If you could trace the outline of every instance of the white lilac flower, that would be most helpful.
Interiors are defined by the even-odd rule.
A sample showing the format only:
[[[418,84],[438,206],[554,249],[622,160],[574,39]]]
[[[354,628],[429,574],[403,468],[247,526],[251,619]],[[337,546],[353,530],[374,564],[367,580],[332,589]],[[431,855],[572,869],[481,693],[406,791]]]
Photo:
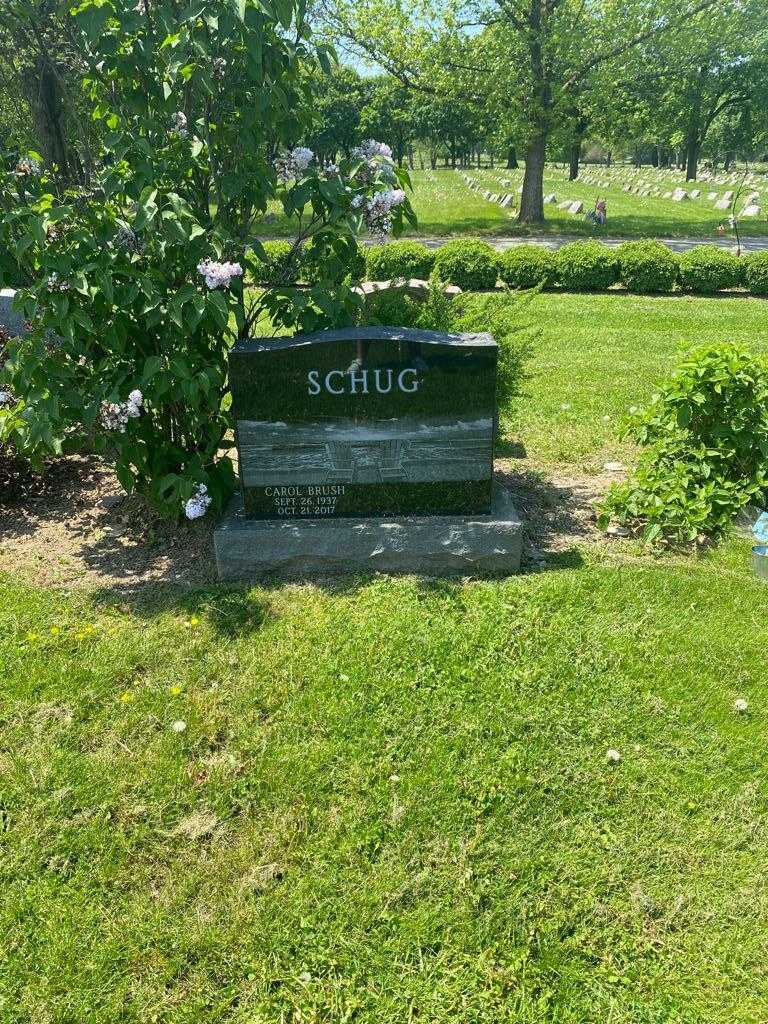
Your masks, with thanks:
[[[212,69],[214,77],[220,80],[224,76],[227,66],[227,62],[225,58],[221,57],[218,57],[213,60]]]
[[[56,272],[52,272],[48,277],[46,283],[47,289],[52,292],[56,291],[63,292],[69,290],[69,286],[68,282],[60,280],[59,276]]]
[[[187,518],[191,520],[203,517],[206,513],[212,501],[211,497],[208,494],[206,484],[199,484],[194,494],[184,505],[184,511]]]
[[[141,390],[135,389],[129,395],[126,403],[127,411],[129,418],[137,418],[141,415],[141,410],[144,400]]]
[[[312,150],[305,147],[295,147],[290,153],[285,156],[277,158],[274,163],[278,178],[282,183],[294,180],[306,171],[314,159],[314,154]]]
[[[749,707],[748,702],[743,698],[739,698],[734,701],[734,710],[738,713],[742,714],[747,712]]]
[[[355,158],[366,160],[371,160],[380,157],[390,161],[392,157],[392,151],[389,146],[374,139],[367,139],[360,146],[353,149],[352,154]]]
[[[611,748],[607,750],[606,756],[607,760],[611,763],[616,763],[620,762],[621,758],[621,754],[616,750]]]
[[[302,172],[306,170],[314,159],[314,154],[312,150],[306,147],[295,147],[291,153],[291,157],[298,171]]]
[[[16,166],[16,172],[21,175],[39,175],[41,170],[40,165],[37,161],[29,157],[23,157],[18,162]]]
[[[124,433],[129,419],[139,418],[144,400],[141,392],[136,388],[130,393],[126,402],[102,402],[100,412],[100,420],[105,429]]]
[[[375,193],[371,198],[366,201],[362,207],[362,216],[363,222],[370,233],[379,240],[383,240],[390,234],[392,227],[392,210],[405,201],[406,196],[402,189],[395,189]]]
[[[173,116],[173,122],[171,130],[171,134],[175,135],[182,139],[186,139],[188,136],[188,123],[186,115],[182,112],[178,111]]]
[[[133,10],[133,11],[143,15],[147,14],[147,9],[146,0],[137,0],[137,2]]]
[[[8,391],[0,391],[0,408],[10,404],[13,400],[12,394]]]
[[[208,259],[198,264],[197,270],[204,277],[207,287],[212,290],[222,286],[227,287],[234,278],[242,276],[243,272],[240,263],[218,262]]]
[[[101,403],[100,412],[100,419],[103,427],[109,431],[117,431],[121,433],[125,433],[128,417],[127,404],[121,403],[107,402],[105,401]]]

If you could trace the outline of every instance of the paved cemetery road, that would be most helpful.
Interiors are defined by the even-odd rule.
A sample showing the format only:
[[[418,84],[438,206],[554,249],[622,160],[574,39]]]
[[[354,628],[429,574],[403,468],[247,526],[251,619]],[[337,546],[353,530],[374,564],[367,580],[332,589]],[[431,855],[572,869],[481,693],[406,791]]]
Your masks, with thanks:
[[[480,236],[482,240],[487,242],[499,251],[503,251],[518,245],[538,245],[553,249],[558,249],[567,243],[593,237],[609,246],[617,246],[625,242],[644,240],[639,238],[616,238],[597,236],[571,236],[553,235],[537,236],[533,235],[522,237]],[[710,239],[700,238],[663,238],[658,240],[675,252],[684,252],[699,245],[714,245],[726,249],[735,248],[735,241],[732,237]],[[407,236],[407,240],[420,242],[432,250],[463,236],[428,237]],[[741,247],[743,251],[768,251],[768,237],[741,237]]]

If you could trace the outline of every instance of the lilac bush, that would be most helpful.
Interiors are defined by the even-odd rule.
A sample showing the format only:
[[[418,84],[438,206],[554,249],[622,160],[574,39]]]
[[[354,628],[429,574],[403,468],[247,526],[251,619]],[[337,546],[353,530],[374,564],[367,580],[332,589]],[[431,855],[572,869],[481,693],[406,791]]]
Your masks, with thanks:
[[[388,146],[370,141],[338,167],[322,167],[300,140],[311,124],[311,76],[329,57],[313,40],[302,0],[286,0],[273,15],[257,0],[200,0],[181,14],[173,0],[81,0],[71,11],[90,63],[83,84],[103,133],[103,148],[87,190],[62,192],[36,153],[0,175],[0,242],[32,285],[21,290],[21,302],[31,329],[7,344],[0,391],[15,396],[14,416],[0,419],[0,437],[32,460],[83,449],[100,451],[112,459],[124,489],[141,493],[165,516],[197,518],[222,508],[233,489],[226,355],[232,343],[268,319],[276,329],[293,332],[353,324],[361,303],[348,269],[355,264],[358,231],[399,233],[405,218],[414,218],[405,195],[407,176],[394,168]],[[293,250],[308,270],[309,288],[279,283],[257,291],[247,287],[267,256],[254,238],[269,202],[278,201],[297,226]]]

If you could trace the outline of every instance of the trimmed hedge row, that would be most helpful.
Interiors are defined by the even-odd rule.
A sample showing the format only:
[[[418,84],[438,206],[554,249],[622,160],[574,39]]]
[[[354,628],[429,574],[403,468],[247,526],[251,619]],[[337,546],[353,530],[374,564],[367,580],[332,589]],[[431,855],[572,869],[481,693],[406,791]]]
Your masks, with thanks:
[[[388,280],[395,278],[428,279],[434,271],[441,280],[469,291],[493,290],[499,279],[510,288],[559,287],[572,292],[601,292],[620,282],[629,292],[641,294],[663,294],[678,289],[691,294],[708,295],[742,286],[755,296],[768,296],[768,251],[738,257],[726,249],[702,244],[680,255],[654,240],[629,241],[613,249],[593,239],[572,241],[556,252],[540,246],[522,244],[500,253],[481,240],[457,239],[432,250],[418,242],[403,240],[358,250],[354,267],[349,269],[355,279]],[[254,281],[265,286],[287,286],[306,279],[303,252],[295,252],[287,241],[264,242],[265,258]]]
[[[740,257],[717,246],[700,245],[681,255],[654,240],[629,241],[613,249],[593,239],[572,241],[555,252],[541,246],[521,244],[500,254],[483,241],[462,239],[449,242],[433,251],[417,242],[401,241],[371,247],[365,251],[366,277],[370,280],[388,280],[392,278],[428,278],[434,269],[440,279],[470,292],[494,288],[499,280],[511,288],[527,289],[541,285],[545,288],[559,286],[568,291],[601,292],[618,283],[636,294],[663,294],[678,289],[691,294],[710,295],[723,290],[744,287],[753,295],[768,296],[768,251]]]

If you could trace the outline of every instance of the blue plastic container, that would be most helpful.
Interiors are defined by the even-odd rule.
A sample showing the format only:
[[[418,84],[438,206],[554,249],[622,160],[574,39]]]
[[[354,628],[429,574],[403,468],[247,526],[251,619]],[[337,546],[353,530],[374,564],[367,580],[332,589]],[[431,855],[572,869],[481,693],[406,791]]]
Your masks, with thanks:
[[[752,547],[752,564],[755,575],[768,582],[768,544],[759,544]]]

